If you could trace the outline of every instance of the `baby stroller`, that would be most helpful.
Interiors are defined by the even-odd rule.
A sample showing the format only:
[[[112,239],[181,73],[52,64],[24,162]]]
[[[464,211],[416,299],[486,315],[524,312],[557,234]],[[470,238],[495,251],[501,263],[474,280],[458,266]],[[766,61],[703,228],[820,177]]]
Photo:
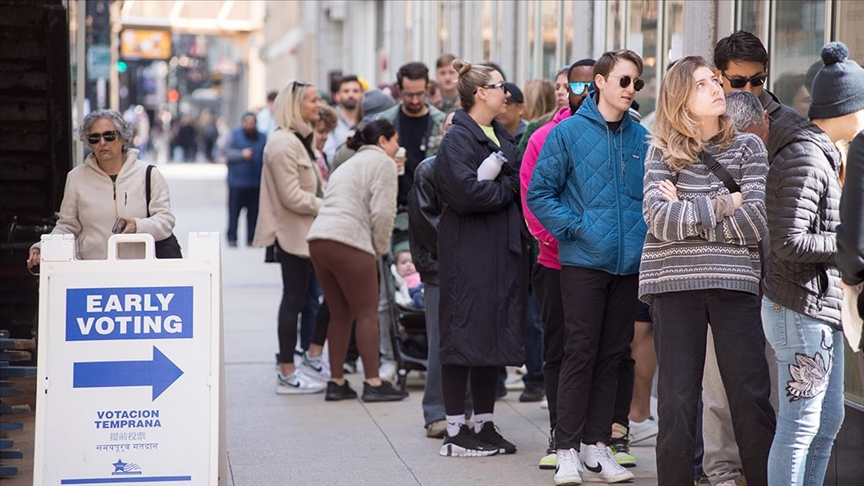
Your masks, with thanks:
[[[387,297],[387,303],[391,325],[391,333],[394,356],[397,362],[397,386],[404,391],[406,384],[407,374],[411,371],[425,371],[428,364],[427,360],[428,346],[425,321],[425,311],[397,304],[395,297],[396,289],[396,284],[390,269],[394,261],[394,255],[403,250],[408,250],[408,212],[400,211],[397,216],[391,241],[391,249],[390,254],[379,260]]]

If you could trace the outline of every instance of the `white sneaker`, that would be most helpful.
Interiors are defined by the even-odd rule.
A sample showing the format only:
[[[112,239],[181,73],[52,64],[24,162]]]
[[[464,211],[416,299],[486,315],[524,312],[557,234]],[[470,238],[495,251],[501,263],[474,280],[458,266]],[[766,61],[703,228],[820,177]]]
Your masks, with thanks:
[[[644,443],[657,436],[659,430],[657,422],[655,418],[650,415],[646,420],[639,422],[629,421],[630,446],[654,445],[653,444]]]
[[[608,447],[599,448],[595,445],[587,445],[583,444],[579,453],[579,458],[583,465],[583,476],[586,481],[592,481],[608,483],[614,483],[628,481],[634,479],[634,475],[616,462]]]
[[[571,449],[557,449],[557,461],[556,472],[554,478],[554,482],[556,486],[561,486],[582,485],[582,466],[575,450]]]
[[[379,366],[379,375],[380,379],[386,381],[395,382],[396,375],[398,367],[396,361],[391,360],[387,359],[382,359]]]
[[[281,373],[277,372],[276,394],[284,395],[299,394],[311,394],[323,392],[326,388],[326,384],[312,380],[298,370],[287,377],[283,377]]]
[[[548,399],[544,398],[540,405],[541,409],[548,409]]]
[[[309,359],[305,353],[302,356],[300,365],[298,369],[301,374],[313,381],[320,382],[325,384],[330,380],[331,376],[329,365],[322,357],[322,359],[313,361]]]

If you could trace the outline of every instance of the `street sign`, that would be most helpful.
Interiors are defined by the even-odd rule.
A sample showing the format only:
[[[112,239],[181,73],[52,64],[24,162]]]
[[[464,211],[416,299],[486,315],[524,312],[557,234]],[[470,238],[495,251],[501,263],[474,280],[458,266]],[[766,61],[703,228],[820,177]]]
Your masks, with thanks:
[[[154,239],[148,234],[124,234],[110,236],[107,260],[74,260],[75,242],[71,234],[42,236],[34,485],[137,484],[142,482],[191,486],[225,484],[224,401],[221,307],[220,239],[218,233],[192,233],[189,238],[187,259],[156,260]],[[144,244],[147,256],[139,260],[117,259],[118,244]]]
[[[87,66],[87,80],[92,81],[99,79],[106,79],[110,78],[111,56],[110,46],[97,44],[87,46],[86,56]]]

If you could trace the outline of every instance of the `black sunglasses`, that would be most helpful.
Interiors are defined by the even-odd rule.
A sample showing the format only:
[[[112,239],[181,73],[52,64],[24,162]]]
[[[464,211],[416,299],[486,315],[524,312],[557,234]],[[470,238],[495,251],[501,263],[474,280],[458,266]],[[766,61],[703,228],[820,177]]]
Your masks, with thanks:
[[[753,76],[748,78],[746,77],[730,77],[724,73],[723,74],[724,78],[728,80],[732,88],[737,89],[741,89],[745,87],[748,83],[753,87],[762,86],[765,82],[767,78],[767,73],[759,74]]]
[[[488,89],[497,89],[499,88],[503,90],[504,94],[507,94],[509,91],[506,85],[506,81],[502,81],[497,83],[486,85],[479,86]],[[477,90],[473,91],[476,95]]]
[[[303,87],[311,86],[311,84],[301,81],[297,80],[293,80],[295,81],[292,81],[292,94],[296,93],[298,89],[302,88]]]
[[[635,91],[640,91],[644,86],[644,81],[638,78],[634,81],[629,75],[621,76],[611,75],[611,74],[606,77],[619,77],[619,85],[623,90],[630,86],[631,82],[633,83]]]
[[[103,137],[106,142],[111,142],[115,141],[118,135],[117,131],[107,131],[100,134],[96,133],[88,134],[87,137],[87,141],[91,144],[98,144]]]

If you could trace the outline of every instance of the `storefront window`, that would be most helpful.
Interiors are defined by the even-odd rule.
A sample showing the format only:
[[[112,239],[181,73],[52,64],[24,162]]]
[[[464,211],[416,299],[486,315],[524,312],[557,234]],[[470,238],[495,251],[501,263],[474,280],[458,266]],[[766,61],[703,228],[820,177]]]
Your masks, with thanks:
[[[573,58],[573,38],[574,32],[573,28],[574,24],[574,2],[568,1],[563,1],[564,29],[564,53],[563,58],[565,64],[571,64],[578,60]]]
[[[773,9],[772,34],[769,45],[770,64],[769,77],[769,87],[783,103],[791,106],[806,116],[806,110],[809,105],[809,87],[806,82],[805,74],[814,63],[821,67],[820,51],[825,43],[825,0],[786,0],[774,4]]]
[[[543,49],[542,50],[542,70],[538,76],[547,79],[553,79],[558,70],[563,66],[556,65],[556,48],[558,32],[559,6],[559,1],[541,1],[542,28],[541,33]]]
[[[738,4],[737,15],[737,23],[738,29],[752,33],[764,41],[767,37],[768,13],[766,8],[767,2],[764,0],[740,0]]]
[[[645,87],[635,95],[635,100],[639,105],[639,111],[643,116],[655,110],[658,79],[658,20],[659,0],[637,0],[629,2],[629,7],[627,39],[627,48],[634,51],[643,58],[644,67],[642,77],[645,82]]]
[[[620,49],[624,46],[623,33],[625,10],[625,5],[623,1],[617,0],[610,0],[609,4],[607,22],[607,50],[613,50]]]

